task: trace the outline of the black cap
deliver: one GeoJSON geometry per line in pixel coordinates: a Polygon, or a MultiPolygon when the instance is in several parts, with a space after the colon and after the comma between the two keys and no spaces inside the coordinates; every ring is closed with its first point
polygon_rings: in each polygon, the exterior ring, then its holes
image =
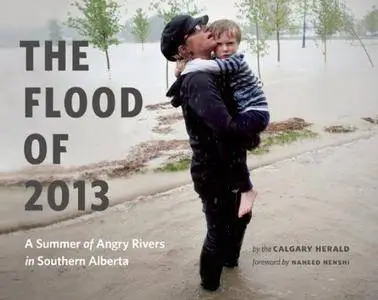
{"type": "Polygon", "coordinates": [[[178,47],[184,43],[184,38],[195,26],[200,25],[206,25],[209,19],[207,15],[201,16],[203,17],[194,18],[189,15],[176,15],[164,28],[161,37],[161,51],[167,60],[171,61],[175,61],[177,60],[174,56],[178,54],[178,47]]]}

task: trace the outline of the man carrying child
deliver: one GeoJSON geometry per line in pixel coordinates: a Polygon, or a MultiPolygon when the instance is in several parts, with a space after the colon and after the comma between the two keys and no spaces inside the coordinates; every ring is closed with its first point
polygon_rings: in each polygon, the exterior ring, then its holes
{"type": "Polygon", "coordinates": [[[193,18],[187,15],[180,15],[173,18],[164,28],[161,39],[161,50],[165,58],[171,61],[184,60],[186,64],[167,93],[167,97],[172,97],[171,103],[175,107],[181,106],[192,152],[191,174],[195,189],[202,201],[207,225],[207,232],[200,256],[200,268],[201,284],[204,289],[213,291],[218,289],[223,267],[237,267],[245,231],[251,219],[251,211],[257,194],[250,180],[246,159],[246,149],[254,149],[259,143],[259,134],[267,125],[269,118],[265,96],[258,81],[249,70],[244,61],[242,55],[235,54],[240,41],[235,34],[239,29],[229,23],[215,22],[210,29],[206,26],[209,17],[193,18]],[[215,52],[219,59],[212,60],[212,52],[215,52]],[[199,61],[201,66],[196,65],[199,61]]]}

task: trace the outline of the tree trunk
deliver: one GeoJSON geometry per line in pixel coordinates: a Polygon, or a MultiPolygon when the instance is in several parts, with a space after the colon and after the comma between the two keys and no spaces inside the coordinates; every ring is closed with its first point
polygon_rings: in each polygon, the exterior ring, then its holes
{"type": "Polygon", "coordinates": [[[169,86],[168,77],[168,60],[166,60],[166,88],[167,90],[169,86]]]}
{"type": "Polygon", "coordinates": [[[277,48],[277,61],[280,62],[280,27],[278,18],[279,10],[279,1],[276,1],[276,5],[275,18],[276,18],[275,23],[276,34],[277,48]]]}
{"type": "Polygon", "coordinates": [[[277,47],[277,61],[280,62],[280,31],[278,30],[276,31],[277,47]]]}
{"type": "Polygon", "coordinates": [[[374,64],[364,44],[357,33],[356,33],[354,29],[353,28],[349,30],[351,30],[351,35],[357,38],[364,50],[366,55],[367,55],[368,58],[372,67],[374,67],[374,64]]]}
{"type": "Polygon", "coordinates": [[[257,54],[257,59],[258,73],[260,79],[262,78],[261,74],[260,61],[260,51],[258,51],[257,54]]]}
{"type": "Polygon", "coordinates": [[[259,33],[259,29],[258,22],[255,22],[256,30],[256,35],[257,55],[257,59],[258,75],[261,80],[261,76],[260,61],[260,46],[259,42],[260,44],[259,33]]]}
{"type": "Polygon", "coordinates": [[[327,38],[325,38],[324,41],[324,62],[326,65],[327,61],[327,38]]]}
{"type": "Polygon", "coordinates": [[[144,50],[144,44],[142,39],[141,43],[142,51],[144,50]]]}
{"type": "Polygon", "coordinates": [[[304,8],[303,23],[303,27],[302,44],[302,48],[305,48],[306,40],[306,23],[307,7],[307,2],[308,1],[304,0],[304,8]]]}
{"type": "Polygon", "coordinates": [[[105,51],[107,62],[107,68],[109,72],[110,70],[110,62],[108,53],[108,49],[105,49],[105,51]]]}

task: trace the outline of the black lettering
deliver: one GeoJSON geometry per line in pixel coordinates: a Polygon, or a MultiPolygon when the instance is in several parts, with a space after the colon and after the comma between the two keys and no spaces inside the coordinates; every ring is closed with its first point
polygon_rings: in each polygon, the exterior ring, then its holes
{"type": "Polygon", "coordinates": [[[73,118],[79,118],[83,116],[87,109],[87,96],[85,92],[82,88],[78,87],[71,87],[66,93],[64,101],[65,109],[68,115],[73,118]],[[79,107],[77,111],[74,111],[73,106],[73,96],[74,94],[78,94],[79,98],[79,107]]]}
{"type": "Polygon", "coordinates": [[[87,71],[89,70],[89,66],[87,65],[81,65],[80,62],[80,58],[85,58],[87,57],[86,52],[80,52],[80,47],[88,47],[88,41],[73,41],[72,47],[73,51],[73,58],[72,56],[73,62],[73,70],[76,71],[87,71]]]}
{"type": "Polygon", "coordinates": [[[39,102],[37,101],[39,100],[33,99],[33,94],[40,94],[41,90],[39,87],[26,87],[25,90],[25,117],[28,118],[29,118],[33,117],[33,106],[38,106],[39,102]]]}
{"type": "Polygon", "coordinates": [[[53,41],[46,41],[45,44],[45,70],[47,71],[51,71],[52,69],[52,63],[54,58],[58,59],[58,70],[61,71],[65,71],[66,67],[66,44],[64,40],[62,41],[58,41],[58,49],[57,51],[53,51],[53,41]]]}
{"type": "Polygon", "coordinates": [[[34,70],[33,65],[34,60],[33,57],[33,48],[36,47],[40,47],[39,41],[20,41],[20,47],[25,47],[26,49],[26,70],[28,71],[32,71],[34,70]]]}
{"type": "Polygon", "coordinates": [[[47,145],[45,140],[43,136],[39,134],[32,134],[27,137],[27,138],[24,145],[24,154],[26,159],[29,163],[34,165],[42,163],[45,160],[47,151],[47,145]],[[39,154],[36,159],[33,157],[32,150],[32,144],[34,140],[38,140],[37,141],[39,145],[39,154]]]}
{"type": "Polygon", "coordinates": [[[74,188],[77,188],[78,190],[78,210],[80,211],[84,211],[85,209],[85,182],[86,181],[82,180],[74,183],[74,188]]]}
{"type": "Polygon", "coordinates": [[[42,192],[42,187],[41,183],[35,180],[30,180],[25,183],[25,188],[34,187],[34,192],[30,198],[25,205],[25,211],[42,211],[43,209],[42,205],[40,204],[35,204],[42,192]]]}
{"type": "Polygon", "coordinates": [[[96,115],[101,118],[105,118],[110,116],[113,114],[115,107],[115,97],[111,89],[110,89],[106,87],[101,87],[96,90],[93,96],[93,109],[96,115]],[[101,110],[100,104],[101,94],[104,93],[107,95],[107,108],[104,112],[102,111],[101,110]]]}
{"type": "Polygon", "coordinates": [[[97,211],[102,211],[106,209],[109,205],[109,200],[106,196],[105,194],[108,192],[108,185],[105,181],[101,180],[97,180],[93,182],[92,183],[92,188],[98,186],[102,189],[100,191],[95,193],[95,197],[101,200],[101,204],[97,205],[92,204],[91,209],[97,211]]]}
{"type": "Polygon", "coordinates": [[[53,163],[56,164],[60,164],[61,160],[61,158],[60,153],[67,152],[66,148],[65,146],[61,146],[61,143],[59,143],[63,140],[67,141],[68,139],[68,134],[54,134],[53,137],[53,163]]]}
{"type": "Polygon", "coordinates": [[[53,89],[52,87],[48,87],[47,89],[46,87],[46,117],[49,118],[60,118],[61,116],[61,115],[60,111],[58,111],[54,110],[53,105],[53,89]]]}
{"type": "Polygon", "coordinates": [[[121,88],[121,116],[124,117],[134,117],[138,115],[141,111],[143,104],[142,96],[141,94],[137,89],[133,88],[121,88]],[[130,111],[130,107],[129,94],[131,94],[134,96],[135,104],[134,109],[130,111]]]}
{"type": "Polygon", "coordinates": [[[61,211],[67,208],[67,207],[69,203],[69,190],[67,185],[64,181],[56,180],[58,181],[54,181],[49,185],[48,190],[47,199],[50,207],[55,211],[61,211]],[[60,187],[62,195],[62,198],[61,203],[59,206],[56,202],[55,192],[58,187],[60,187]]]}

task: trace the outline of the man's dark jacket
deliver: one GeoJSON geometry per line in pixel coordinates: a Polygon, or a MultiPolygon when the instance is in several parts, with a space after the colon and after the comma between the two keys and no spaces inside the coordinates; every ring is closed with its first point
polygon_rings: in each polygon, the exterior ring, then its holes
{"type": "Polygon", "coordinates": [[[247,191],[252,187],[246,162],[246,151],[241,145],[246,143],[250,137],[249,133],[245,131],[243,127],[231,118],[236,112],[236,104],[232,97],[230,89],[223,84],[224,80],[212,74],[203,72],[193,72],[179,77],[166,94],[173,98],[171,102],[174,107],[181,106],[189,139],[190,145],[193,151],[191,170],[195,191],[201,196],[212,195],[221,189],[237,189],[241,192],[247,191]]]}

